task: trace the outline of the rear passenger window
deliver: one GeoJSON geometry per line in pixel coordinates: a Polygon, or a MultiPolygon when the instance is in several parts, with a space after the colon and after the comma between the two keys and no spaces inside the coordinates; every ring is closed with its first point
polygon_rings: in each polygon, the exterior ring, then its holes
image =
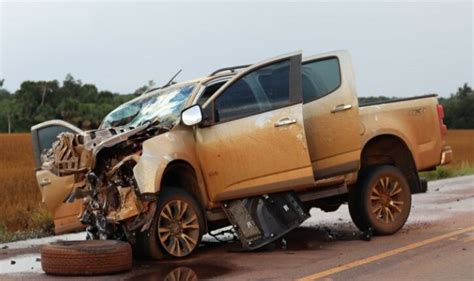
{"type": "Polygon", "coordinates": [[[306,63],[302,67],[302,75],[303,101],[306,103],[315,100],[332,92],[340,86],[341,80],[339,62],[337,58],[330,58],[306,63]]]}
{"type": "Polygon", "coordinates": [[[289,105],[290,101],[289,84],[289,60],[279,62],[265,66],[255,70],[249,73],[238,80],[223,92],[215,101],[215,122],[221,122],[228,121],[283,107],[289,105]]]}

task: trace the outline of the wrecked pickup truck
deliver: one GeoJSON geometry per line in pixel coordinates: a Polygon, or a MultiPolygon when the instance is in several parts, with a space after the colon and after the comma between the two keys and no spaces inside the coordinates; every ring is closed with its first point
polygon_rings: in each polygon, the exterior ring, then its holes
{"type": "Polygon", "coordinates": [[[181,257],[189,255],[198,247],[203,234],[227,225],[232,226],[245,249],[256,249],[281,237],[308,218],[310,208],[316,207],[328,212],[337,210],[341,204],[348,203],[351,217],[359,229],[383,235],[396,233],[407,220],[411,206],[411,194],[423,192],[427,189],[418,176],[418,171],[425,171],[450,162],[453,154],[445,143],[446,127],[443,122],[444,112],[435,95],[430,95],[359,106],[350,55],[345,50],[304,58],[299,52],[281,56],[255,64],[221,69],[204,78],[182,83],[174,83],[152,90],[120,106],[107,115],[97,130],[83,131],[63,121],[53,120],[31,127],[37,167],[37,177],[43,200],[54,215],[56,232],[65,232],[85,225],[88,239],[117,239],[131,242],[136,254],[146,258],[181,257]]]}

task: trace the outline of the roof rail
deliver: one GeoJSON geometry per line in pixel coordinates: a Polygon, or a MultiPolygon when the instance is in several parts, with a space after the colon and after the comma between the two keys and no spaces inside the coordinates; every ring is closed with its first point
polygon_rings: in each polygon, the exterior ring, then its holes
{"type": "Polygon", "coordinates": [[[209,76],[212,76],[220,72],[226,71],[235,72],[237,69],[246,68],[252,65],[249,64],[247,65],[243,65],[228,67],[222,68],[215,71],[210,74],[209,76]]]}

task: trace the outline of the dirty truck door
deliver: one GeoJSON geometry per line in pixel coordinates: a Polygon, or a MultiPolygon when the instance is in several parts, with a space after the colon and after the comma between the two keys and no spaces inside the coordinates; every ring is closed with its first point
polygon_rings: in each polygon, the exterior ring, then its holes
{"type": "Polygon", "coordinates": [[[62,132],[67,132],[78,133],[83,132],[78,128],[61,120],[53,120],[34,125],[31,129],[33,147],[36,169],[36,176],[42,197],[43,201],[53,217],[55,226],[55,233],[64,233],[81,228],[81,225],[77,217],[80,212],[81,204],[79,199],[72,203],[63,203],[64,200],[71,191],[74,183],[74,175],[64,176],[60,177],[47,170],[41,170],[41,152],[52,147],[52,143],[56,141],[56,137],[62,132]]]}
{"type": "Polygon", "coordinates": [[[357,171],[359,167],[361,145],[360,140],[360,121],[358,109],[358,103],[350,55],[344,51],[337,51],[303,59],[302,69],[304,112],[307,137],[311,159],[316,178],[321,179],[357,171]]]}
{"type": "Polygon", "coordinates": [[[313,184],[314,179],[306,141],[302,109],[301,70],[301,53],[294,53],[265,61],[248,67],[221,87],[203,106],[205,111],[210,112],[213,116],[209,126],[196,128],[197,150],[211,201],[218,201],[301,188],[313,184]]]}

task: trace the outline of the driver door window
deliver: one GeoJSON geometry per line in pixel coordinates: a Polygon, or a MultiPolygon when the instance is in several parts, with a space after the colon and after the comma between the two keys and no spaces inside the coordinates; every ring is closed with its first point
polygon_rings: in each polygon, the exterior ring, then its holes
{"type": "Polygon", "coordinates": [[[225,122],[268,111],[287,106],[290,104],[289,78],[289,61],[285,60],[280,62],[258,69],[244,76],[226,89],[215,101],[215,122],[225,122]]]}

